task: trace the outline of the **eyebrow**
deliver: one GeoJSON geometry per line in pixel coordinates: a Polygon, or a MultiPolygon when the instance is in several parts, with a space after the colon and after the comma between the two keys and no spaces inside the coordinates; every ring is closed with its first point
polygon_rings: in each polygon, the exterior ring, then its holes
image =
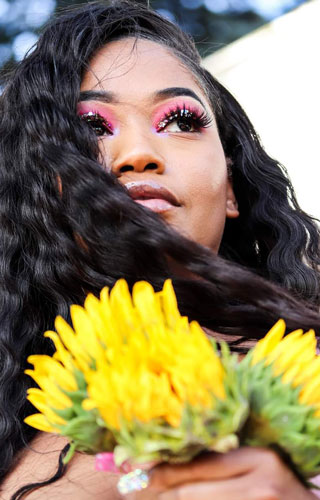
{"type": "Polygon", "coordinates": [[[106,103],[114,103],[118,102],[117,98],[116,98],[115,94],[109,91],[94,91],[88,90],[90,91],[84,91],[80,92],[80,96],[79,101],[87,101],[94,100],[106,103]]]}
{"type": "Polygon", "coordinates": [[[202,101],[194,91],[188,88],[180,87],[170,87],[172,88],[168,88],[155,92],[154,96],[154,100],[157,101],[167,98],[183,96],[188,96],[193,98],[196,100],[205,108],[205,107],[202,101]]]}
{"type": "MultiPolygon", "coordinates": [[[[182,96],[186,96],[194,98],[196,100],[205,108],[205,106],[202,101],[194,91],[188,88],[182,87],[170,87],[155,92],[152,96],[154,101],[158,102],[164,99],[169,98],[182,96]]],[[[119,101],[114,93],[109,91],[95,91],[89,90],[80,92],[80,96],[79,101],[87,101],[94,100],[99,101],[105,103],[119,103],[119,101]]]]}

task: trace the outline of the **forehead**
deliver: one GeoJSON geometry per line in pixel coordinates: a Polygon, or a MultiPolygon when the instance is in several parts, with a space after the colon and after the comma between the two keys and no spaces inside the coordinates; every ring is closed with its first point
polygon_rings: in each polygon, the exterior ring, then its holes
{"type": "Polygon", "coordinates": [[[157,89],[172,87],[187,87],[201,95],[206,101],[205,93],[192,72],[167,48],[153,41],[131,38],[127,38],[111,42],[99,50],[90,62],[89,68],[82,81],[81,90],[107,90],[127,97],[142,98],[149,93],[151,94],[157,89]]]}

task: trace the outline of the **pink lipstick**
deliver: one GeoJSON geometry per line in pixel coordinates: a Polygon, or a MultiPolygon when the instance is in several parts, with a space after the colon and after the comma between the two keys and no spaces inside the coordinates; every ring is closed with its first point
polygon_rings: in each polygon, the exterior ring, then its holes
{"type": "Polygon", "coordinates": [[[160,213],[167,211],[180,206],[180,204],[174,194],[166,188],[154,181],[139,181],[135,182],[127,182],[125,185],[131,198],[138,203],[146,207],[155,212],[160,213]]]}

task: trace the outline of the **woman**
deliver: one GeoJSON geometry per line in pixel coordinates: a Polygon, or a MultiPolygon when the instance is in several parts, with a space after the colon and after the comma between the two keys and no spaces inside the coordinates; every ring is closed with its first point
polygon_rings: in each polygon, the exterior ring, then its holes
{"type": "MultiPolygon", "coordinates": [[[[22,423],[25,416],[33,412],[24,395],[31,382],[23,373],[29,353],[52,353],[52,347],[41,334],[52,327],[57,314],[67,317],[70,303],[82,303],[88,292],[98,293],[105,284],[111,286],[122,276],[131,284],[145,278],[158,290],[166,278],[172,276],[181,312],[198,321],[212,333],[224,334],[234,350],[245,351],[247,344],[260,338],[281,315],[289,327],[320,328],[319,232],[313,220],[299,208],[285,171],[264,152],[248,119],[234,98],[200,65],[200,58],[191,40],[175,26],[146,7],[123,0],[107,3],[93,3],[63,14],[46,28],[36,47],[9,78],[1,100],[1,338],[1,452],[3,500],[22,498],[29,492],[28,498],[117,499],[114,475],[93,472],[93,457],[77,455],[66,470],[56,464],[67,442],[58,436],[39,434],[22,423]]],[[[134,498],[189,499],[278,499],[305,500],[315,498],[272,451],[243,449],[221,456],[211,454],[183,467],[161,466],[152,475],[151,487],[134,498]]]]}

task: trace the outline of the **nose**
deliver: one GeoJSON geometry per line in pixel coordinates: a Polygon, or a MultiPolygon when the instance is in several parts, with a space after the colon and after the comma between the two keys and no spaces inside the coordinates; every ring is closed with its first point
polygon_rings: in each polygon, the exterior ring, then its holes
{"type": "Polygon", "coordinates": [[[142,173],[146,171],[153,171],[158,174],[163,174],[165,167],[164,160],[158,151],[154,143],[155,139],[153,138],[136,134],[130,137],[126,133],[120,140],[112,155],[113,159],[111,169],[114,174],[119,177],[126,172],[138,172],[142,173]]]}

